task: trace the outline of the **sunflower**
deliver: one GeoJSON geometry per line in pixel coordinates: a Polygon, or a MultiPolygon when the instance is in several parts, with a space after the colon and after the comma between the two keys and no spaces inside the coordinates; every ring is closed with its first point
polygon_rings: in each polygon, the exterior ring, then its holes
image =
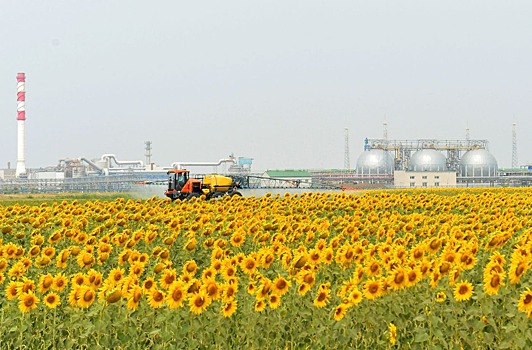
{"type": "Polygon", "coordinates": [[[373,300],[381,296],[382,294],[382,284],[380,280],[374,279],[370,279],[363,284],[363,293],[365,298],[369,300],[373,300]]]}
{"type": "Polygon", "coordinates": [[[159,253],[158,257],[163,261],[165,261],[169,259],[170,255],[170,253],[168,249],[166,248],[159,253]]]}
{"type": "Polygon", "coordinates": [[[473,293],[473,286],[470,282],[464,281],[460,281],[462,282],[457,283],[454,289],[453,295],[454,293],[455,300],[460,301],[465,301],[470,299],[473,293]]]}
{"type": "Polygon", "coordinates": [[[236,312],[237,308],[237,301],[234,299],[230,299],[223,304],[221,308],[222,315],[225,317],[230,317],[236,312]]]}
{"type": "Polygon", "coordinates": [[[194,313],[199,315],[200,314],[208,307],[210,303],[210,299],[205,292],[200,290],[200,291],[189,298],[189,301],[190,311],[194,313]]]}
{"type": "Polygon", "coordinates": [[[484,289],[487,295],[494,295],[498,294],[499,288],[504,285],[503,279],[504,277],[500,274],[499,274],[495,272],[484,277],[484,289]]]}
{"type": "Polygon", "coordinates": [[[256,291],[256,298],[259,299],[267,299],[271,291],[272,284],[270,280],[266,278],[263,278],[260,285],[259,286],[256,291]]]}
{"type": "Polygon", "coordinates": [[[117,302],[121,300],[122,298],[122,290],[120,289],[114,289],[113,291],[106,296],[105,300],[108,304],[112,304],[117,302]]]}
{"type": "Polygon", "coordinates": [[[61,305],[61,303],[59,295],[53,292],[51,292],[45,296],[44,299],[44,304],[49,308],[56,308],[56,307],[61,305]]]}
{"type": "Polygon", "coordinates": [[[65,268],[67,265],[68,259],[71,253],[70,254],[70,249],[66,248],[68,249],[63,249],[56,257],[56,266],[59,268],[65,268]]]}
{"type": "Polygon", "coordinates": [[[263,255],[260,261],[262,267],[266,269],[268,269],[275,259],[275,258],[274,254],[270,251],[269,251],[263,255]]]}
{"type": "Polygon", "coordinates": [[[321,251],[314,248],[309,251],[308,258],[309,265],[314,266],[318,265],[321,261],[322,260],[321,255],[321,251]]]}
{"type": "Polygon", "coordinates": [[[431,271],[431,266],[432,266],[429,260],[427,259],[423,259],[420,264],[419,267],[420,271],[422,275],[422,278],[424,278],[430,275],[431,271]]]}
{"type": "Polygon", "coordinates": [[[490,263],[497,263],[497,264],[502,266],[503,265],[506,263],[506,259],[499,251],[495,251],[491,256],[490,259],[490,263]]]}
{"type": "Polygon", "coordinates": [[[56,291],[61,291],[67,286],[68,282],[66,276],[61,273],[57,273],[59,274],[55,275],[54,280],[52,287],[53,290],[56,291]]]}
{"type": "Polygon", "coordinates": [[[260,300],[256,300],[254,310],[257,312],[261,312],[265,309],[266,305],[265,301],[262,299],[258,299],[260,300]]]}
{"type": "Polygon", "coordinates": [[[46,255],[42,255],[36,259],[35,260],[35,266],[39,268],[43,268],[47,266],[51,263],[51,259],[47,256],[46,255]]]}
{"type": "Polygon", "coordinates": [[[4,258],[0,258],[0,272],[1,272],[5,271],[8,265],[8,261],[4,258]]]}
{"type": "Polygon", "coordinates": [[[302,252],[294,256],[293,261],[292,267],[296,269],[299,269],[306,265],[308,258],[306,253],[304,252],[302,252]]]}
{"type": "Polygon", "coordinates": [[[408,278],[404,269],[405,268],[399,267],[395,267],[391,272],[391,273],[387,279],[388,285],[392,287],[394,290],[398,290],[402,289],[406,286],[408,278]]]}
{"type": "Polygon", "coordinates": [[[226,284],[223,288],[223,300],[226,301],[233,298],[236,294],[238,290],[238,288],[236,284],[226,284]]]}
{"type": "Polygon", "coordinates": [[[183,274],[188,274],[192,276],[194,276],[197,271],[198,267],[195,261],[194,260],[190,260],[186,262],[183,267],[183,274]]]}
{"type": "Polygon", "coordinates": [[[34,258],[38,256],[41,250],[40,246],[36,245],[34,246],[32,246],[28,252],[28,256],[31,258],[34,258]]]}
{"type": "Polygon", "coordinates": [[[134,275],[138,277],[140,277],[142,274],[144,270],[144,264],[143,264],[139,262],[135,262],[132,266],[131,264],[129,271],[130,271],[130,275],[134,275]]]}
{"type": "Polygon", "coordinates": [[[131,254],[131,250],[129,249],[123,249],[118,255],[118,265],[122,266],[123,265],[128,261],[131,254]]]}
{"type": "Polygon", "coordinates": [[[12,300],[16,298],[22,293],[18,292],[21,290],[23,283],[18,281],[11,281],[7,286],[5,289],[5,295],[8,300],[12,300]]]}
{"type": "Polygon", "coordinates": [[[163,306],[165,299],[165,294],[157,288],[155,287],[150,289],[147,293],[147,300],[150,307],[155,308],[159,308],[163,306]]]}
{"type": "Polygon", "coordinates": [[[73,284],[71,289],[69,293],[68,294],[68,301],[70,305],[75,307],[78,306],[78,300],[80,296],[80,286],[73,284]]]}
{"type": "Polygon", "coordinates": [[[93,255],[85,251],[81,251],[77,256],[76,259],[78,264],[80,268],[85,268],[87,269],[91,267],[95,262],[93,255]]]}
{"type": "Polygon", "coordinates": [[[255,294],[256,288],[255,283],[253,282],[249,282],[247,288],[247,292],[251,295],[255,294]]]}
{"type": "Polygon", "coordinates": [[[439,271],[439,269],[435,269],[430,276],[430,280],[429,285],[433,288],[435,288],[443,277],[439,271]]]}
{"type": "Polygon", "coordinates": [[[447,297],[446,293],[442,291],[439,291],[436,295],[436,301],[440,303],[445,301],[447,297]]]}
{"type": "MultiPolygon", "coordinates": [[[[202,274],[202,280],[204,281],[212,279],[214,279],[217,274],[217,270],[212,266],[210,267],[205,269],[202,274]]],[[[183,280],[184,277],[187,276],[186,278],[190,279],[194,276],[193,275],[186,273],[187,274],[184,273],[181,278],[183,280]]],[[[214,263],[218,262],[219,264],[219,261],[217,261],[214,263]]],[[[220,265],[220,270],[221,268],[221,263],[220,265]]]]}
{"type": "Polygon", "coordinates": [[[306,293],[310,290],[311,286],[305,283],[303,283],[299,285],[298,290],[298,294],[302,296],[306,295],[306,293]]]}
{"type": "Polygon", "coordinates": [[[456,282],[460,276],[461,272],[460,268],[457,266],[455,266],[450,272],[448,275],[448,280],[449,286],[454,286],[456,282]]]}
{"type": "Polygon", "coordinates": [[[380,276],[382,272],[381,266],[377,260],[373,260],[367,263],[367,267],[365,271],[366,274],[370,277],[380,276]]]}
{"type": "Polygon", "coordinates": [[[452,266],[449,262],[445,261],[444,261],[439,265],[438,270],[439,268],[439,273],[442,275],[448,274],[451,270],[452,266]]]}
{"type": "Polygon", "coordinates": [[[331,264],[334,258],[334,252],[332,248],[325,248],[321,254],[321,260],[320,262],[327,265],[331,264]]]}
{"type": "Polygon", "coordinates": [[[389,326],[389,340],[392,346],[395,345],[396,341],[397,331],[396,326],[392,323],[390,323],[389,326]]]}
{"type": "Polygon", "coordinates": [[[29,312],[33,309],[37,307],[37,305],[40,301],[35,295],[32,290],[27,292],[23,293],[18,297],[19,301],[18,306],[20,311],[24,313],[28,313],[29,312]]]}
{"type": "Polygon", "coordinates": [[[334,312],[334,316],[333,316],[336,321],[338,321],[342,320],[345,316],[349,307],[349,305],[345,303],[342,303],[336,307],[334,312]]]}
{"type": "Polygon", "coordinates": [[[202,287],[204,290],[207,296],[212,300],[217,300],[220,296],[220,287],[217,283],[215,279],[211,279],[206,281],[205,281],[202,287]]]}
{"type": "Polygon", "coordinates": [[[329,301],[329,299],[330,289],[326,288],[319,288],[318,291],[317,295],[313,302],[314,306],[318,308],[322,308],[326,306],[329,301]]]}
{"type": "Polygon", "coordinates": [[[519,282],[521,278],[529,268],[528,259],[527,261],[525,257],[521,257],[516,259],[512,259],[512,261],[510,265],[509,272],[508,276],[511,284],[515,284],[519,282]]]}
{"type": "Polygon", "coordinates": [[[438,252],[438,250],[442,247],[442,243],[440,239],[438,237],[434,237],[427,243],[426,248],[430,254],[434,254],[438,252]]]}
{"type": "Polygon", "coordinates": [[[417,261],[421,260],[424,256],[424,248],[423,244],[419,243],[410,251],[410,255],[411,259],[417,261]]]}
{"type": "Polygon", "coordinates": [[[360,292],[358,288],[354,287],[349,295],[348,300],[349,304],[353,306],[355,306],[361,303],[362,302],[363,296],[362,292],[360,292]]]}
{"type": "Polygon", "coordinates": [[[255,271],[257,267],[257,263],[256,261],[253,257],[249,256],[245,258],[240,265],[241,268],[244,273],[248,275],[252,275],[255,271]]]}
{"type": "Polygon", "coordinates": [[[276,309],[280,306],[281,302],[281,297],[275,294],[271,294],[269,297],[268,302],[270,306],[272,309],[276,309]]]}
{"type": "Polygon", "coordinates": [[[125,271],[121,268],[115,268],[110,271],[108,276],[107,279],[111,284],[112,285],[116,285],[121,281],[124,276],[125,271]]]}
{"type": "Polygon", "coordinates": [[[30,291],[35,291],[35,282],[31,279],[29,279],[25,277],[23,277],[22,285],[20,288],[20,292],[24,292],[23,293],[30,291]]]}
{"type": "Polygon", "coordinates": [[[127,308],[130,310],[135,310],[137,309],[140,302],[140,300],[142,296],[142,289],[143,288],[138,285],[133,285],[130,290],[129,293],[127,304],[127,308]]]}
{"type": "Polygon", "coordinates": [[[166,300],[166,303],[169,308],[174,309],[181,307],[186,296],[186,291],[183,284],[181,282],[177,281],[176,281],[169,287],[166,300]]]}
{"type": "Polygon", "coordinates": [[[40,276],[38,286],[38,290],[39,292],[44,294],[45,293],[52,288],[54,281],[54,280],[53,276],[49,273],[48,274],[40,276]]]}
{"type": "Polygon", "coordinates": [[[77,304],[81,307],[84,308],[88,308],[94,301],[96,297],[96,294],[94,290],[89,286],[84,285],[79,288],[77,304]]]}
{"type": "Polygon", "coordinates": [[[272,289],[272,294],[275,294],[279,296],[282,296],[287,293],[289,289],[291,286],[291,282],[287,280],[283,277],[282,276],[278,276],[273,282],[272,289]]]}
{"type": "Polygon", "coordinates": [[[227,265],[223,267],[222,272],[222,276],[226,279],[233,277],[236,275],[236,268],[230,265],[227,265]]]}
{"type": "Polygon", "coordinates": [[[527,313],[527,316],[530,317],[532,316],[532,291],[530,288],[526,288],[525,292],[522,293],[518,302],[518,309],[519,311],[527,313]]]}
{"type": "Polygon", "coordinates": [[[299,281],[300,279],[300,283],[303,283],[309,285],[310,288],[313,287],[316,281],[315,274],[315,272],[310,272],[310,271],[300,275],[299,281]]]}
{"type": "Polygon", "coordinates": [[[50,258],[52,258],[55,254],[56,251],[54,247],[50,246],[47,247],[42,250],[43,255],[44,255],[50,258]]]}
{"type": "Polygon", "coordinates": [[[161,288],[165,289],[165,290],[169,288],[172,283],[177,280],[177,274],[175,270],[173,269],[164,269],[159,279],[159,283],[161,287],[161,288]]]}
{"type": "Polygon", "coordinates": [[[71,283],[72,285],[81,286],[85,284],[86,284],[87,280],[85,275],[82,273],[77,273],[71,277],[71,283]]]}
{"type": "Polygon", "coordinates": [[[191,252],[196,249],[196,239],[194,238],[192,238],[187,241],[188,242],[184,245],[183,249],[188,251],[191,252]]]}
{"type": "Polygon", "coordinates": [[[245,240],[245,235],[238,231],[235,231],[231,237],[230,242],[232,246],[236,247],[240,247],[244,244],[245,240]]]}
{"type": "Polygon", "coordinates": [[[415,267],[409,269],[406,274],[407,274],[406,285],[407,287],[411,287],[418,283],[421,280],[422,276],[421,272],[419,268],[420,267],[415,267]]]}
{"type": "Polygon", "coordinates": [[[200,291],[201,285],[200,281],[196,279],[192,279],[187,285],[188,286],[187,293],[190,294],[194,294],[200,291]]]}

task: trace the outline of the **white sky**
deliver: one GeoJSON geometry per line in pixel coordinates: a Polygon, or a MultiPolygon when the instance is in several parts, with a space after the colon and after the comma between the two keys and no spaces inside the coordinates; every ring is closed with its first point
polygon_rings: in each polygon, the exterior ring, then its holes
{"type": "Polygon", "coordinates": [[[163,167],[177,161],[214,161],[232,154],[254,158],[253,170],[293,168],[342,168],[344,163],[344,127],[350,130],[350,161],[353,168],[363,148],[363,138],[382,138],[382,122],[387,119],[389,139],[464,139],[467,126],[472,139],[486,139],[501,168],[511,166],[513,121],[517,122],[519,163],[532,162],[532,139],[526,136],[532,125],[532,1],[356,1],[270,1],[0,0],[0,107],[1,129],[0,168],[16,167],[16,73],[26,72],[26,167],[35,168],[57,164],[60,158],[98,158],[105,153],[114,153],[119,160],[145,160],[144,141],[152,141],[152,161],[163,167]]]}

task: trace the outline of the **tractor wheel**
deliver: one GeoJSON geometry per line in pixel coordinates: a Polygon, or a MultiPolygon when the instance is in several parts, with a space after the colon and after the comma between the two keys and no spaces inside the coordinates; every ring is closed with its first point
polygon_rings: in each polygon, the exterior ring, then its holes
{"type": "Polygon", "coordinates": [[[229,194],[232,198],[232,196],[237,196],[242,197],[242,194],[238,191],[232,191],[234,192],[230,192],[229,194]]]}

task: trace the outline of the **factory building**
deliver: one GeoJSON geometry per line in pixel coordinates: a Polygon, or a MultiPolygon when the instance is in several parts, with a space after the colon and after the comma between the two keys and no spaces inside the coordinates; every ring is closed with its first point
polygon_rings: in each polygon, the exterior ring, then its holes
{"type": "Polygon", "coordinates": [[[378,182],[398,188],[413,187],[445,187],[468,186],[492,186],[499,182],[498,167],[496,159],[487,149],[487,140],[386,140],[378,139],[372,140],[366,139],[364,149],[358,159],[356,172],[357,178],[352,180],[360,183],[369,182],[378,182]]]}

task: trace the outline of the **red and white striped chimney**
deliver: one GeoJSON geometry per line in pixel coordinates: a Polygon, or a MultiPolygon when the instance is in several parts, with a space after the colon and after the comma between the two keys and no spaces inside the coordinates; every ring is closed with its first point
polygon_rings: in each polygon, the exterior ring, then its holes
{"type": "Polygon", "coordinates": [[[17,73],[17,111],[18,115],[17,120],[18,125],[17,128],[18,132],[17,151],[17,157],[16,176],[18,177],[26,174],[25,159],[25,119],[26,121],[25,112],[25,73],[17,73]]]}

